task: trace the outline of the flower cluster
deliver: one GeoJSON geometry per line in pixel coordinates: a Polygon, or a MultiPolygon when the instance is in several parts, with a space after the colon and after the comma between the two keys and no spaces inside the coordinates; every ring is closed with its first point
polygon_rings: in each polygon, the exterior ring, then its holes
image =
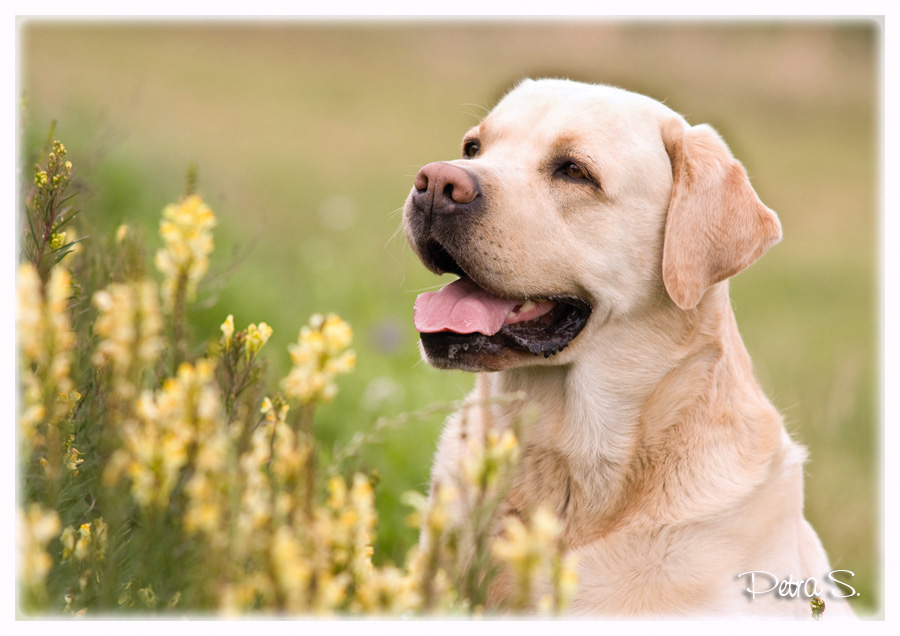
{"type": "Polygon", "coordinates": [[[81,524],[77,530],[72,526],[67,526],[59,537],[63,547],[62,558],[63,562],[71,557],[78,561],[100,561],[104,559],[108,538],[108,528],[101,517],[94,521],[81,524]]]}
{"type": "Polygon", "coordinates": [[[502,534],[493,542],[492,549],[494,556],[507,565],[513,573],[518,597],[513,606],[523,609],[533,605],[533,596],[537,591],[538,607],[543,612],[561,613],[567,605],[577,585],[576,556],[572,554],[564,556],[555,546],[561,528],[555,516],[544,508],[537,508],[527,525],[515,516],[504,519],[502,534]],[[536,582],[542,587],[540,591],[534,590],[536,582]]]}
{"type": "Polygon", "coordinates": [[[46,167],[36,166],[33,181],[34,189],[33,196],[36,207],[44,205],[59,192],[64,190],[70,179],[73,167],[71,161],[64,160],[67,151],[63,143],[57,140],[53,142],[51,151],[48,156],[48,161],[46,167]]]}
{"type": "Polygon", "coordinates": [[[156,266],[165,278],[163,285],[164,306],[168,309],[172,309],[179,295],[183,293],[188,300],[195,298],[198,281],[205,275],[209,265],[209,256],[213,249],[212,229],[216,224],[216,218],[211,210],[198,195],[189,195],[177,204],[170,204],[164,208],[159,233],[165,244],[156,254],[155,259],[156,266]]]}
{"type": "Polygon", "coordinates": [[[70,161],[63,161],[67,153],[66,149],[62,142],[57,140],[53,142],[52,149],[48,157],[48,165],[46,170],[37,169],[34,178],[34,183],[37,188],[48,190],[52,188],[57,188],[63,183],[69,180],[73,166],[70,161]]]}
{"type": "MultiPolygon", "coordinates": [[[[373,567],[371,561],[375,521],[374,492],[367,478],[357,473],[349,487],[342,476],[333,476],[327,483],[328,496],[324,504],[315,502],[308,475],[312,449],[308,436],[295,432],[288,422],[290,406],[280,398],[264,398],[261,410],[264,419],[251,433],[247,450],[240,457],[239,510],[235,531],[239,571],[232,574],[223,599],[224,609],[232,613],[246,610],[263,598],[268,605],[293,613],[329,613],[340,610],[358,611],[384,609],[384,596],[394,583],[408,586],[408,579],[401,582],[395,570],[387,572],[373,567]],[[368,597],[361,591],[370,589],[368,597]],[[379,593],[371,585],[378,585],[379,593]]],[[[398,601],[398,594],[389,594],[393,603],[398,601]]]]}
{"type": "Polygon", "coordinates": [[[75,435],[73,434],[68,437],[65,454],[63,461],[66,467],[74,477],[79,474],[79,467],[85,460],[80,456],[84,454],[74,446],[75,440],[75,435]]]}
{"type": "Polygon", "coordinates": [[[248,357],[254,356],[259,352],[269,339],[273,331],[265,322],[261,322],[258,326],[254,324],[250,324],[247,329],[246,342],[246,350],[248,357]]]}
{"type": "Polygon", "coordinates": [[[241,506],[237,526],[238,563],[242,564],[240,571],[233,574],[223,596],[223,608],[231,613],[249,609],[262,597],[266,604],[294,614],[328,613],[349,608],[349,589],[362,589],[373,572],[370,560],[374,531],[374,494],[367,480],[358,474],[349,490],[341,477],[332,478],[328,484],[329,497],[326,503],[307,508],[308,486],[302,478],[312,448],[285,423],[286,404],[277,409],[270,407],[262,425],[254,431],[248,451],[241,456],[241,506]]]}
{"type": "Polygon", "coordinates": [[[463,461],[463,473],[470,486],[476,489],[484,491],[495,491],[500,485],[501,479],[509,475],[518,460],[519,452],[518,442],[513,430],[505,429],[501,432],[491,427],[487,432],[485,439],[470,438],[468,443],[469,451],[463,461]]]}
{"type": "Polygon", "coordinates": [[[337,393],[335,378],[338,374],[347,373],[355,366],[356,353],[349,349],[353,336],[351,327],[336,315],[330,315],[326,318],[317,314],[310,319],[309,324],[301,329],[297,342],[289,347],[293,367],[282,383],[282,388],[287,396],[305,404],[331,401],[337,393]]]}
{"type": "Polygon", "coordinates": [[[138,390],[137,382],[142,370],[152,367],[162,350],[164,345],[161,335],[163,323],[159,308],[157,285],[149,279],[124,283],[114,283],[93,295],[93,302],[99,311],[94,331],[100,339],[93,357],[94,364],[99,368],[110,368],[113,380],[113,387],[117,397],[123,400],[134,399],[138,390]]]}
{"type": "Polygon", "coordinates": [[[142,587],[136,586],[133,580],[125,584],[117,600],[117,605],[122,608],[132,608],[137,606],[151,610],[155,610],[163,607],[170,610],[178,606],[181,600],[182,596],[181,592],[176,591],[167,599],[160,599],[154,591],[152,584],[142,587]]]}
{"type": "Polygon", "coordinates": [[[453,521],[452,508],[457,505],[459,497],[458,490],[450,484],[437,483],[428,499],[416,491],[404,493],[405,503],[413,508],[415,512],[407,520],[410,525],[421,529],[420,545],[412,550],[409,560],[409,575],[414,581],[419,597],[417,605],[425,611],[446,613],[454,608],[458,600],[455,587],[451,582],[452,578],[459,576],[460,572],[447,573],[456,566],[459,555],[459,529],[453,521]]]}
{"type": "MultiPolygon", "coordinates": [[[[197,440],[210,435],[219,427],[221,419],[219,393],[213,377],[214,364],[207,360],[200,360],[194,365],[183,363],[174,378],[167,379],[157,393],[143,392],[136,404],[138,418],[124,423],[121,430],[122,446],[112,458],[105,472],[104,481],[109,486],[114,485],[123,472],[130,480],[132,494],[138,504],[145,508],[163,509],[167,506],[170,494],[179,479],[180,472],[189,459],[188,455],[197,440]]],[[[213,447],[203,450],[214,455],[221,448],[213,447]]]]}
{"type": "Polygon", "coordinates": [[[265,322],[250,325],[243,331],[235,332],[233,315],[229,315],[220,327],[223,336],[219,339],[217,373],[219,384],[223,392],[226,411],[230,417],[234,415],[236,408],[243,412],[237,417],[248,416],[256,410],[255,395],[246,395],[246,390],[258,382],[262,367],[257,362],[257,356],[274,332],[265,322]]]}
{"type": "MultiPolygon", "coordinates": [[[[244,351],[247,358],[253,358],[263,347],[267,343],[273,332],[272,328],[264,322],[260,322],[258,326],[252,323],[248,326],[246,330],[238,333],[238,338],[237,346],[243,345],[244,351]]],[[[235,335],[234,320],[233,315],[229,314],[220,327],[222,334],[222,345],[227,352],[230,349],[235,335]]]]}
{"type": "MultiPolygon", "coordinates": [[[[415,573],[422,599],[421,606],[431,611],[483,611],[488,605],[489,597],[494,593],[493,608],[558,615],[565,611],[577,584],[574,556],[568,555],[559,541],[560,525],[551,513],[539,508],[526,524],[517,517],[503,517],[505,501],[519,457],[519,442],[512,428],[497,429],[490,426],[482,435],[469,436],[466,451],[460,459],[461,477],[452,484],[436,483],[428,500],[417,493],[407,493],[404,498],[416,511],[410,520],[421,528],[420,551],[414,555],[410,572],[415,573]]],[[[462,412],[461,428],[466,429],[467,408],[475,407],[470,403],[462,412]]]]}
{"type": "Polygon", "coordinates": [[[65,159],[67,152],[64,145],[59,141],[54,141],[45,165],[35,165],[35,169],[31,189],[25,203],[27,224],[23,245],[23,253],[28,261],[37,270],[42,281],[46,281],[50,271],[56,264],[76,247],[75,232],[62,230],[79,213],[67,204],[68,199],[65,194],[73,169],[72,163],[65,159]]]}
{"type": "Polygon", "coordinates": [[[22,264],[18,273],[18,332],[21,355],[21,379],[23,386],[23,410],[20,419],[20,428],[25,449],[49,447],[53,451],[62,441],[58,424],[71,413],[72,408],[80,397],[70,376],[75,340],[67,307],[72,292],[71,275],[62,267],[55,268],[46,284],[42,284],[39,274],[31,264],[22,264]]]}
{"type": "Polygon", "coordinates": [[[62,548],[61,562],[68,564],[68,569],[76,578],[77,584],[67,590],[64,596],[65,604],[64,611],[79,616],[85,615],[91,598],[100,580],[99,570],[104,564],[108,542],[109,529],[102,517],[81,524],[77,529],[73,526],[67,526],[59,537],[62,548]]]}
{"type": "Polygon", "coordinates": [[[276,399],[275,405],[270,398],[265,398],[261,409],[264,419],[252,432],[247,449],[241,456],[238,463],[242,480],[239,515],[237,521],[237,532],[242,553],[265,550],[265,530],[270,527],[274,516],[277,521],[289,519],[299,496],[305,499],[305,493],[298,493],[295,488],[302,476],[303,467],[309,456],[310,448],[295,433],[287,423],[289,405],[276,399]]]}
{"type": "Polygon", "coordinates": [[[56,510],[47,510],[37,504],[31,504],[25,513],[19,509],[18,514],[19,567],[18,571],[19,579],[25,587],[32,589],[38,589],[44,582],[53,564],[53,560],[47,550],[48,544],[59,535],[61,524],[56,510]]]}
{"type": "Polygon", "coordinates": [[[228,430],[220,425],[213,428],[202,428],[198,430],[195,442],[197,450],[193,466],[195,470],[185,485],[187,504],[183,519],[183,525],[188,532],[199,532],[205,535],[213,548],[218,549],[226,547],[227,537],[225,530],[224,519],[227,509],[230,480],[227,474],[228,469],[233,462],[234,455],[228,430]]]}

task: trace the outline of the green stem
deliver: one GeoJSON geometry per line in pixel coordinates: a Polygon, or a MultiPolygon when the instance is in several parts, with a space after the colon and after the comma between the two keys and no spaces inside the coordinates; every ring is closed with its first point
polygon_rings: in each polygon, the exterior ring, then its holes
{"type": "Polygon", "coordinates": [[[176,373],[179,366],[186,359],[186,346],[184,328],[184,317],[186,300],[187,284],[187,272],[185,268],[179,275],[176,286],[172,317],[173,333],[173,375],[176,373]]]}
{"type": "Polygon", "coordinates": [[[305,474],[304,511],[307,519],[311,524],[313,517],[313,509],[316,478],[316,448],[313,430],[313,424],[315,409],[315,404],[306,404],[301,406],[297,429],[298,435],[304,438],[309,446],[308,454],[305,464],[305,474]]]}

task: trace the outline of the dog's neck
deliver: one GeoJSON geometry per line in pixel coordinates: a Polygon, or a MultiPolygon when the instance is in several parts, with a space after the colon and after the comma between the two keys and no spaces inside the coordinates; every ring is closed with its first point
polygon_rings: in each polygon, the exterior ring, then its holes
{"type": "Polygon", "coordinates": [[[654,506],[639,506],[644,515],[649,510],[657,523],[684,519],[685,514],[704,515],[712,507],[738,499],[766,476],[771,459],[785,441],[780,417],[756,385],[748,355],[738,333],[725,282],[711,288],[696,309],[686,312],[672,307],[623,320],[607,320],[584,344],[590,343],[591,351],[578,351],[577,362],[566,365],[507,370],[478,379],[481,392],[491,394],[523,391],[527,402],[493,408],[493,416],[502,426],[523,417],[525,410],[536,406],[540,417],[523,434],[523,462],[542,462],[566,473],[566,492],[548,492],[542,483],[519,483],[519,494],[513,493],[513,506],[529,507],[543,500],[563,516],[616,518],[619,524],[630,521],[625,509],[640,501],[654,501],[654,506]],[[695,489],[691,498],[681,498],[679,508],[666,505],[665,486],[673,480],[695,489]],[[739,463],[748,469],[738,475],[732,466],[719,460],[725,453],[751,454],[753,459],[739,463]],[[578,493],[605,493],[600,499],[578,501],[578,493]],[[676,455],[686,448],[691,460],[676,455]]]}

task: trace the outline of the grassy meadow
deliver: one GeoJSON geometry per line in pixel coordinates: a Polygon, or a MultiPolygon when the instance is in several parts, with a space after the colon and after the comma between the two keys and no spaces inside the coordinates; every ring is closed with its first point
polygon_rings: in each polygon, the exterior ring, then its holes
{"type": "MultiPolygon", "coordinates": [[[[183,193],[188,166],[196,166],[198,189],[218,217],[212,268],[188,314],[196,350],[201,352],[229,313],[239,329],[264,320],[275,330],[267,346],[271,386],[290,369],[287,348],[311,313],[337,312],[354,327],[357,369],[339,381],[341,394],[317,413],[315,433],[324,448],[371,429],[375,420],[462,398],[474,383],[471,375],[436,371],[419,361],[411,308],[417,294],[442,282],[422,268],[399,234],[401,208],[419,166],[459,155],[459,138],[509,88],[523,77],[556,76],[617,85],[664,101],[692,122],[716,126],[746,168],[761,199],[781,215],[784,241],[730,285],[738,323],[764,389],[785,416],[789,430],[808,447],[806,513],[825,545],[834,567],[853,571],[861,614],[881,608],[881,430],[878,315],[880,200],[880,28],[876,22],[656,22],[562,21],[67,21],[23,20],[19,34],[20,87],[24,100],[23,149],[40,143],[52,120],[74,163],[80,210],[78,233],[100,241],[124,222],[144,230],[150,250],[157,249],[160,210],[183,193]]],[[[418,534],[403,522],[410,510],[399,500],[403,491],[425,488],[443,410],[387,431],[356,460],[361,468],[377,471],[378,540],[374,558],[401,559],[418,534]]]]}

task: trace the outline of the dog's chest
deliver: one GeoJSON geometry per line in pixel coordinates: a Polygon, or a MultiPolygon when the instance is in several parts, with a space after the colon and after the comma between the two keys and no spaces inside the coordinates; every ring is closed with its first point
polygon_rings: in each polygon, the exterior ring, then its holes
{"type": "MultiPolygon", "coordinates": [[[[613,521],[620,504],[569,472],[565,459],[555,453],[525,453],[520,472],[508,496],[509,513],[526,516],[538,506],[544,506],[555,513],[563,528],[560,538],[562,546],[578,554],[578,588],[570,609],[573,614],[618,616],[657,615],[677,615],[702,609],[714,614],[722,611],[720,582],[716,575],[735,555],[714,536],[707,541],[698,536],[696,528],[658,527],[654,529],[617,528],[613,521]],[[598,493],[590,498],[586,493],[598,493]]],[[[591,477],[595,481],[609,480],[609,476],[601,472],[591,477]]]]}
{"type": "Polygon", "coordinates": [[[589,467],[576,465],[557,450],[530,447],[523,450],[517,473],[507,498],[509,513],[526,517],[539,507],[545,507],[556,515],[562,526],[560,540],[563,547],[578,554],[579,587],[572,604],[571,612],[615,616],[643,615],[676,615],[702,608],[713,614],[724,611],[720,571],[730,568],[740,547],[713,535],[703,538],[705,530],[695,524],[668,526],[650,523],[626,523],[631,514],[626,473],[621,467],[605,465],[601,462],[589,467]]]}
{"type": "Polygon", "coordinates": [[[562,525],[561,541],[566,545],[578,545],[583,544],[608,531],[610,519],[614,511],[620,508],[625,478],[625,473],[620,467],[602,460],[587,465],[575,463],[562,452],[552,447],[531,445],[524,448],[506,499],[508,513],[528,517],[539,508],[545,508],[554,514],[562,525]]]}

